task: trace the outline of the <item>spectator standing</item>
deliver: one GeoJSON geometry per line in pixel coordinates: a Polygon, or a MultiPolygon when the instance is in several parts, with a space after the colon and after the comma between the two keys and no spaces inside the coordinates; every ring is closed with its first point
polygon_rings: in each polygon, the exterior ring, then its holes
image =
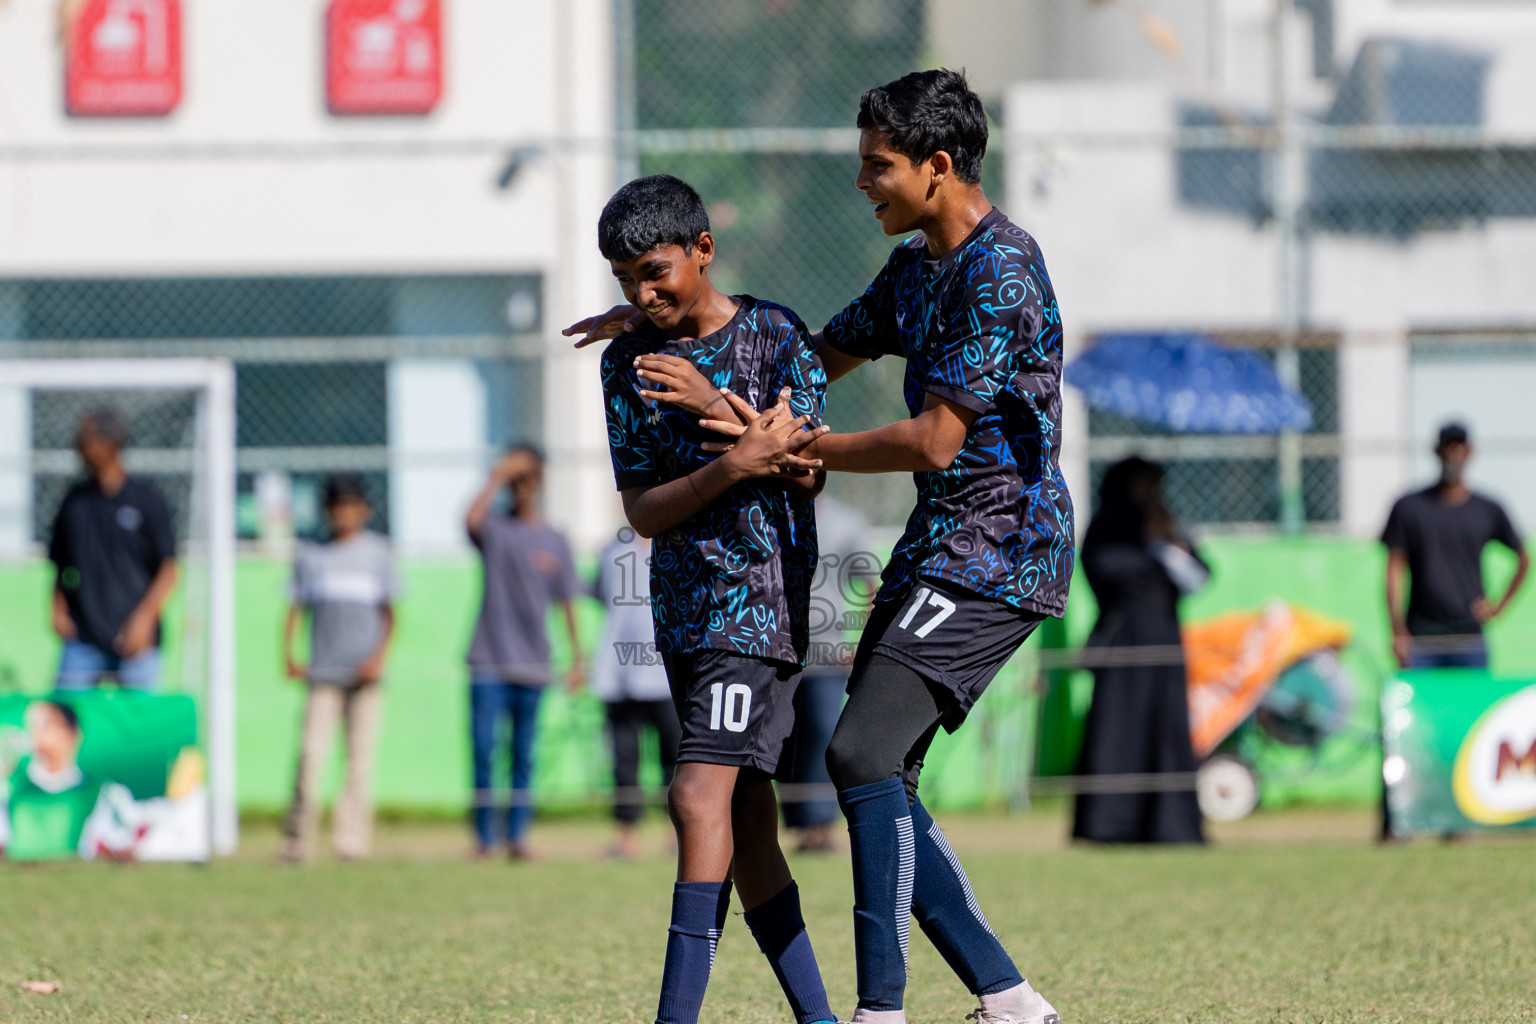
{"type": "Polygon", "coordinates": [[[1403,496],[1393,505],[1381,538],[1388,550],[1386,593],[1396,659],[1403,668],[1482,667],[1489,663],[1482,627],[1502,613],[1522,586],[1530,564],[1520,536],[1504,508],[1493,499],[1471,491],[1464,477],[1474,449],[1466,426],[1450,422],[1440,429],[1435,451],[1441,467],[1439,480],[1432,486],[1403,496]],[[1482,552],[1489,542],[1499,542],[1518,555],[1517,571],[1499,601],[1488,602],[1482,578],[1482,552]],[[1406,608],[1404,602],[1404,574],[1408,575],[1406,608]]]}
{"type": "MultiPolygon", "coordinates": [[[[1209,580],[1208,570],[1165,506],[1161,491],[1162,467],[1134,456],[1109,467],[1101,486],[1099,507],[1090,524],[1080,551],[1081,564],[1099,606],[1099,616],[1086,647],[1097,654],[1124,648],[1128,657],[1096,668],[1092,703],[1086,720],[1079,775],[1193,773],[1197,767],[1190,734],[1186,670],[1182,655],[1176,660],[1151,656],[1181,647],[1177,602],[1209,580]]],[[[1179,792],[1123,793],[1084,793],[1077,796],[1073,837],[1109,843],[1203,843],[1202,819],[1193,789],[1179,792]]]]}
{"type": "Polygon", "coordinates": [[[48,556],[56,568],[52,602],[52,625],[63,641],[57,688],[72,691],[94,686],[106,675],[115,675],[120,686],[149,691],[157,685],[160,665],[161,611],[177,580],[174,536],[168,506],[156,486],[126,472],[121,455],[130,435],[125,419],[113,409],[98,409],[81,418],[75,445],[89,477],[68,490],[54,521],[48,556]]]}
{"type": "Polygon", "coordinates": [[[538,506],[544,467],[542,455],[532,447],[518,444],[496,462],[466,516],[468,534],[482,556],[483,597],[469,653],[476,856],[489,856],[502,838],[512,859],[529,858],[526,836],[533,812],[528,788],[533,774],[537,711],[545,687],[551,682],[550,651],[546,622],[549,606],[561,605],[573,655],[566,685],[573,690],[582,684],[583,664],[572,601],[579,589],[570,548],[565,536],[542,521],[538,506]],[[511,802],[502,819],[504,831],[498,836],[491,768],[502,722],[510,722],[511,802]],[[492,511],[495,498],[506,489],[509,509],[505,514],[492,511]]]}
{"type": "Polygon", "coordinates": [[[334,813],[334,850],[342,860],[359,860],[371,853],[373,814],[371,780],[381,709],[381,685],[386,653],[395,625],[393,603],[401,590],[387,539],[366,529],[372,511],[358,477],[342,474],[327,480],[323,499],[331,536],[326,543],[304,543],[297,552],[291,585],[291,604],[284,629],[283,650],[288,676],[308,684],[293,797],[285,822],[284,861],[308,859],[319,815],[318,786],[328,760],[331,739],[339,723],[343,724],[346,746],[345,784],[334,813]],[[308,613],[311,655],[306,666],[295,657],[294,644],[298,623],[308,613]]]}
{"type": "Polygon", "coordinates": [[[869,524],[854,508],[824,494],[815,499],[819,549],[817,575],[812,584],[812,641],[801,683],[794,697],[795,725],[790,746],[793,752],[788,782],[795,786],[825,786],[826,798],[781,797],[784,827],[799,830],[797,852],[828,852],[834,849],[833,826],[841,818],[831,778],[826,766],[826,752],[842,709],[854,645],[845,638],[862,632],[864,615],[879,584],[880,563],[868,549],[869,524]]]}
{"type": "Polygon", "coordinates": [[[641,730],[648,726],[656,734],[663,785],[670,785],[674,773],[681,730],[664,665],[655,645],[650,596],[639,591],[649,589],[651,541],[627,527],[602,550],[591,594],[604,605],[606,615],[601,639],[591,663],[590,682],[594,693],[603,701],[614,770],[615,796],[613,815],[619,829],[612,855],[621,859],[633,859],[638,853],[637,825],[642,811],[639,788],[641,730]]]}

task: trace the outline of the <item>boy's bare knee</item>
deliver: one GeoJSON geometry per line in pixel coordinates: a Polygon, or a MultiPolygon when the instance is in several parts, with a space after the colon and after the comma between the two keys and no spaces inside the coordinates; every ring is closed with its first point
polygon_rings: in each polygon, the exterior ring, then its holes
{"type": "Polygon", "coordinates": [[[680,769],[668,789],[667,802],[669,817],[680,831],[714,820],[720,819],[729,813],[729,791],[723,791],[718,781],[698,772],[685,771],[680,769]]]}

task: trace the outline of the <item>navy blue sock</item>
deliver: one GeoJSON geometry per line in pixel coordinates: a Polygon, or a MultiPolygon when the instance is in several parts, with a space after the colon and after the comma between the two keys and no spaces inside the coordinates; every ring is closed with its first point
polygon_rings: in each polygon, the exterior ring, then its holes
{"type": "Polygon", "coordinates": [[[916,875],[912,911],[925,934],[972,994],[991,994],[1016,986],[1024,980],[986,921],[958,859],[944,835],[918,799],[911,807],[915,844],[916,875]]]}
{"type": "Polygon", "coordinates": [[[830,1007],[801,911],[797,884],[793,882],[761,905],[745,912],[744,919],[779,981],[798,1023],[803,1024],[835,1020],[830,1007]]]}
{"type": "Polygon", "coordinates": [[[837,796],[848,822],[854,882],[854,932],[856,948],[858,1007],[874,1010],[901,1010],[903,1006],[914,877],[913,824],[902,780],[894,778],[841,790],[837,796]]]}
{"type": "Polygon", "coordinates": [[[732,883],[726,882],[680,882],[675,884],[664,971],[657,1015],[657,1024],[696,1024],[714,960],[717,943],[724,926],[729,907],[732,883]]]}

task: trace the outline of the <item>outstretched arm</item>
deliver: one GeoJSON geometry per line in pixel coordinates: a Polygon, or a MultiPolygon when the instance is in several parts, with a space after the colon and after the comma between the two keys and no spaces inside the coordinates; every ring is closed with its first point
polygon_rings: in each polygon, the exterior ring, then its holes
{"type": "Polygon", "coordinates": [[[921,412],[915,417],[872,430],[842,434],[830,433],[812,441],[800,455],[820,461],[828,471],[867,473],[940,471],[948,468],[960,451],[977,413],[952,402],[929,394],[921,412]]]}
{"type": "Polygon", "coordinates": [[[604,313],[578,321],[561,331],[562,335],[568,337],[578,336],[572,347],[582,348],[598,342],[612,339],[637,329],[645,314],[634,306],[626,303],[614,306],[604,313]]]}
{"type": "Polygon", "coordinates": [[[834,347],[824,339],[824,331],[812,335],[811,340],[829,382],[839,379],[858,366],[868,361],[866,358],[850,355],[834,347]]]}
{"type": "MultiPolygon", "coordinates": [[[[845,434],[826,433],[785,439],[783,454],[813,459],[828,471],[868,473],[941,471],[949,467],[963,446],[967,435],[978,413],[930,393],[921,412],[917,416],[872,430],[845,434]]],[[[705,420],[704,425],[709,429],[731,436],[753,432],[723,420],[705,420]]],[[[750,407],[736,395],[727,396],[738,416],[755,416],[750,407]]],[[[727,451],[731,446],[722,444],[714,447],[727,451]]]]}

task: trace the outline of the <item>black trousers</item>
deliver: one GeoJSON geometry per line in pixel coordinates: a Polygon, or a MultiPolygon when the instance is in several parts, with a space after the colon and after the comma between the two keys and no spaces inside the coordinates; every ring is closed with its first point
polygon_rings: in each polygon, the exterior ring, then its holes
{"type": "Polygon", "coordinates": [[[676,711],[670,699],[652,700],[625,700],[606,703],[607,729],[613,758],[616,795],[613,817],[621,823],[632,824],[640,818],[642,807],[638,792],[640,760],[640,739],[642,727],[648,725],[654,729],[658,739],[663,785],[669,785],[673,777],[681,731],[676,711]]]}

